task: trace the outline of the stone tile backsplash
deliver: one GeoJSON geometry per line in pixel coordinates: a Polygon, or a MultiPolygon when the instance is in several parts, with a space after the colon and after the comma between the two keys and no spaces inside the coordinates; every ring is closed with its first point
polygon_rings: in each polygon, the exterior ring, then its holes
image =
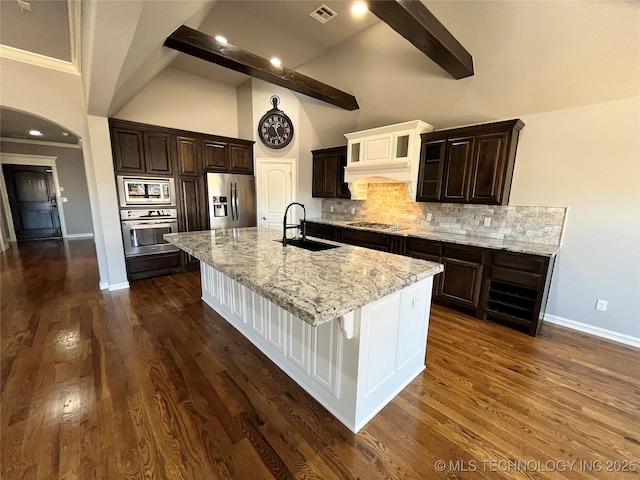
{"type": "Polygon", "coordinates": [[[322,199],[322,217],[347,221],[363,221],[402,225],[406,228],[415,228],[445,233],[450,233],[549,245],[560,245],[566,218],[567,207],[523,206],[514,205],[502,206],[411,202],[407,201],[406,185],[399,183],[373,183],[368,185],[367,200],[363,201],[336,199],[322,199]],[[490,226],[484,226],[485,218],[490,218],[490,226]]]}

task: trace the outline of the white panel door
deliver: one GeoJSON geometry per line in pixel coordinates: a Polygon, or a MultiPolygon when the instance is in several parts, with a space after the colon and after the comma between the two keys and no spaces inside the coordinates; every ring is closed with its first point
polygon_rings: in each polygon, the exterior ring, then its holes
{"type": "Polygon", "coordinates": [[[258,213],[258,225],[262,227],[273,228],[278,230],[282,229],[284,211],[289,203],[295,201],[297,180],[295,159],[257,159],[258,213]]]}

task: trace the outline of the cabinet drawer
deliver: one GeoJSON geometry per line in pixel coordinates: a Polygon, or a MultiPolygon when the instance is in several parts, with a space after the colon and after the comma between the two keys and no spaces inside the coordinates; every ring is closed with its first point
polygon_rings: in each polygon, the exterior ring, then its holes
{"type": "Polygon", "coordinates": [[[413,257],[431,260],[435,257],[440,257],[442,250],[442,243],[408,237],[406,240],[406,254],[413,257]]]}
{"type": "Polygon", "coordinates": [[[485,251],[476,249],[470,247],[466,247],[456,246],[448,244],[444,244],[442,254],[443,257],[451,258],[459,260],[462,260],[484,264],[485,256],[485,251]]]}
{"type": "Polygon", "coordinates": [[[509,268],[531,273],[542,274],[545,270],[546,259],[542,257],[538,257],[525,254],[499,252],[495,252],[493,255],[492,266],[509,268]]]}
{"type": "Polygon", "coordinates": [[[306,223],[306,235],[331,240],[335,240],[335,235],[336,227],[329,225],[320,224],[312,223],[306,223]]]}
{"type": "Polygon", "coordinates": [[[180,267],[180,255],[179,251],[174,253],[164,254],[156,255],[158,254],[127,258],[126,262],[128,273],[137,273],[145,271],[167,269],[180,267]]]}
{"type": "Polygon", "coordinates": [[[493,266],[491,269],[490,279],[494,280],[498,280],[530,288],[536,290],[540,288],[544,279],[542,275],[493,266]]]}
{"type": "Polygon", "coordinates": [[[389,251],[389,237],[384,234],[362,231],[348,229],[344,229],[343,232],[342,241],[346,243],[385,251],[389,251]]]}

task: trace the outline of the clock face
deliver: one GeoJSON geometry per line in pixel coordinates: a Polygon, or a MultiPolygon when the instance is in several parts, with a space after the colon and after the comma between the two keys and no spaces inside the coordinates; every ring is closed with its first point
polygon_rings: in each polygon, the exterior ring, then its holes
{"type": "Polygon", "coordinates": [[[274,149],[279,149],[287,146],[292,141],[294,132],[292,123],[286,114],[279,110],[274,109],[268,112],[261,120],[258,129],[259,136],[262,142],[267,146],[274,149]]]}

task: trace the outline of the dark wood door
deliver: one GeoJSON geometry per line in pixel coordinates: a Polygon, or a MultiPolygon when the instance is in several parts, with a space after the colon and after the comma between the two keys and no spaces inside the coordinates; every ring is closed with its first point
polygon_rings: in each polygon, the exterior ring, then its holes
{"type": "Polygon", "coordinates": [[[313,152],[312,191],[312,197],[331,198],[337,197],[342,198],[350,198],[350,192],[348,188],[348,184],[344,183],[344,168],[347,162],[346,155],[346,147],[340,147],[313,152]]]}
{"type": "Polygon", "coordinates": [[[177,159],[179,175],[199,175],[198,164],[200,160],[199,147],[198,149],[199,139],[194,137],[180,136],[176,136],[177,159]]]}
{"type": "MultiPolygon", "coordinates": [[[[189,177],[179,177],[179,204],[180,210],[179,227],[180,231],[185,232],[203,230],[205,226],[205,202],[203,181],[201,178],[189,177]]],[[[197,268],[199,264],[198,260],[187,253],[183,252],[183,261],[186,269],[191,270],[197,268]]]]}
{"type": "Polygon", "coordinates": [[[336,193],[338,174],[338,161],[337,154],[329,154],[325,156],[325,168],[324,187],[325,197],[335,197],[336,193]]]}
{"type": "Polygon", "coordinates": [[[326,164],[324,155],[313,155],[312,178],[312,197],[325,197],[325,190],[326,164]]]}
{"type": "Polygon", "coordinates": [[[116,172],[125,174],[130,173],[145,173],[145,164],[143,140],[143,135],[141,131],[123,128],[112,128],[112,145],[116,172]]]}
{"type": "Polygon", "coordinates": [[[4,176],[17,240],[25,240],[61,237],[61,229],[57,205],[57,201],[51,168],[47,167],[12,165],[3,165],[4,176]]]}
{"type": "Polygon", "coordinates": [[[442,258],[441,262],[444,266],[444,271],[441,276],[439,290],[439,297],[468,307],[477,308],[480,302],[480,295],[483,269],[483,265],[473,262],[449,258],[442,258]]]}
{"type": "Polygon", "coordinates": [[[209,172],[229,172],[229,164],[230,160],[226,143],[206,139],[202,141],[203,151],[203,155],[204,171],[209,172]]]}
{"type": "Polygon", "coordinates": [[[447,143],[443,173],[442,200],[449,202],[462,202],[466,201],[469,187],[469,177],[474,145],[474,137],[468,137],[449,140],[447,143]]]}
{"type": "Polygon", "coordinates": [[[477,136],[475,142],[475,150],[471,167],[471,174],[469,194],[468,202],[486,204],[497,204],[501,203],[500,195],[502,191],[504,176],[504,172],[507,155],[506,149],[508,133],[492,133],[477,136]]]}
{"type": "Polygon", "coordinates": [[[236,173],[253,175],[254,171],[253,162],[253,149],[251,145],[229,144],[230,170],[232,173],[236,173]]]}
{"type": "Polygon", "coordinates": [[[143,132],[145,158],[146,172],[156,174],[173,175],[170,134],[151,132],[143,132]]]}

